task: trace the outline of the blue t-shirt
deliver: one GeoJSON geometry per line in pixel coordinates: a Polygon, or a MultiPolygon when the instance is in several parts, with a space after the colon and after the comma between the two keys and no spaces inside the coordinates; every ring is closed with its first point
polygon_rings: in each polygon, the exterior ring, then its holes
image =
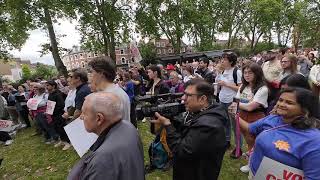
{"type": "Polygon", "coordinates": [[[131,81],[127,81],[129,82],[126,82],[124,89],[127,94],[129,97],[131,104],[135,95],[134,88],[134,83],[131,81]]]}
{"type": "Polygon", "coordinates": [[[320,175],[320,131],[317,129],[309,129],[303,130],[297,129],[291,126],[284,123],[281,116],[275,115],[270,115],[266,117],[249,125],[249,129],[250,133],[257,136],[255,143],[255,148],[250,160],[250,168],[254,175],[256,173],[264,156],[268,157],[283,164],[300,169],[304,172],[305,179],[319,179],[320,175]],[[272,128],[276,128],[271,130],[265,131],[272,128]]]}

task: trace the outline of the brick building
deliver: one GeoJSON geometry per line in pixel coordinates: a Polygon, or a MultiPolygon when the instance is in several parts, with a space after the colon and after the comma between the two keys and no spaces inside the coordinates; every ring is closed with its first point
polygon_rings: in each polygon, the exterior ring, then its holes
{"type": "MultiPolygon", "coordinates": [[[[151,40],[151,41],[154,45],[155,46],[157,55],[159,56],[163,55],[167,55],[174,54],[174,50],[173,46],[169,41],[168,39],[153,39],[155,40],[151,40]]],[[[192,50],[191,46],[185,45],[187,44],[182,41],[181,42],[181,46],[180,53],[192,52],[192,50]]]]}
{"type": "MultiPolygon", "coordinates": [[[[62,60],[68,71],[69,70],[76,68],[86,68],[88,64],[93,58],[98,57],[104,56],[104,54],[97,52],[92,52],[84,50],[83,51],[80,47],[74,46],[72,50],[67,54],[62,57],[62,60]]],[[[135,45],[133,43],[129,44],[125,44],[118,47],[117,46],[115,51],[116,55],[116,64],[118,65],[131,63],[136,62],[141,60],[141,58],[137,57],[141,55],[135,45]]]]}

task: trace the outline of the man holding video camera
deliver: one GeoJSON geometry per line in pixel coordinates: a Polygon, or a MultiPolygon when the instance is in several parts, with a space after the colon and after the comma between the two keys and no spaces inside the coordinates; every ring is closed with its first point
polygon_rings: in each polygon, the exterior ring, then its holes
{"type": "Polygon", "coordinates": [[[180,131],[177,131],[170,121],[170,120],[156,113],[156,120],[152,120],[151,122],[164,125],[167,133],[167,142],[173,154],[173,180],[214,180],[218,178],[223,158],[226,148],[225,130],[224,125],[227,121],[227,113],[223,107],[213,101],[213,87],[204,80],[194,79],[187,82],[182,100],[184,101],[187,112],[184,122],[184,124],[180,131]]]}

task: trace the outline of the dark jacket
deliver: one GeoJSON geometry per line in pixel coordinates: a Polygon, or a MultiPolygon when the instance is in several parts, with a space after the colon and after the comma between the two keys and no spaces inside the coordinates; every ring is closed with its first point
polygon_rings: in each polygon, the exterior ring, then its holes
{"type": "MultiPolygon", "coordinates": [[[[169,87],[165,81],[161,80],[156,84],[154,91],[154,95],[163,94],[169,93],[169,87]]],[[[153,83],[153,80],[149,82],[149,86],[147,87],[147,91],[150,91],[152,87],[153,83]]]]}
{"type": "Polygon", "coordinates": [[[209,107],[209,109],[205,110],[194,116],[191,120],[190,124],[183,127],[179,134],[172,125],[166,126],[167,136],[167,142],[173,153],[174,162],[173,167],[173,180],[214,180],[218,179],[221,166],[226,148],[226,143],[224,123],[227,121],[227,112],[220,105],[215,103],[209,107]]]}
{"type": "Polygon", "coordinates": [[[52,115],[55,121],[55,118],[59,118],[63,115],[64,111],[64,101],[62,93],[58,90],[57,90],[53,91],[53,92],[49,94],[48,99],[48,100],[56,102],[56,104],[54,110],[53,115],[52,115]]]}
{"type": "Polygon", "coordinates": [[[204,79],[205,80],[210,84],[214,83],[215,78],[213,72],[211,72],[207,67],[206,70],[202,71],[204,70],[198,70],[197,74],[198,72],[204,79]]]}

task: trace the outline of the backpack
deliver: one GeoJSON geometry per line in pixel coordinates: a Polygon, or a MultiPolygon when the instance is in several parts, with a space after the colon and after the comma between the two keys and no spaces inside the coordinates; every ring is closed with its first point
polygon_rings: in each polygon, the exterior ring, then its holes
{"type": "Polygon", "coordinates": [[[164,168],[168,161],[168,154],[165,149],[160,140],[160,135],[157,135],[154,141],[150,143],[149,149],[150,165],[155,168],[160,169],[164,168]]]}

